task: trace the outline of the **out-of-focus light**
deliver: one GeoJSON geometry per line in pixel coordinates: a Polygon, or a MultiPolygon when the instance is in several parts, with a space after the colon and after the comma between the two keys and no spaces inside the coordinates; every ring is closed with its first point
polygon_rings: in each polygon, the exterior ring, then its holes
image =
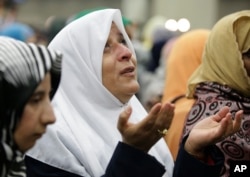
{"type": "Polygon", "coordinates": [[[173,19],[168,19],[170,20],[167,20],[165,24],[165,28],[171,31],[177,31],[178,30],[178,26],[177,21],[173,19]]]}
{"type": "Polygon", "coordinates": [[[178,20],[178,30],[182,32],[185,32],[189,30],[190,28],[190,24],[189,20],[185,19],[186,18],[182,18],[178,20]]]}

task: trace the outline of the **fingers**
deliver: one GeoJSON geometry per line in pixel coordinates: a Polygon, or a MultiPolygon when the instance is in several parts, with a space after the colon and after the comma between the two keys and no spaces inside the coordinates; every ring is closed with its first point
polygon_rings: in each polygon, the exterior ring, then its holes
{"type": "Polygon", "coordinates": [[[174,112],[174,108],[175,108],[173,104],[167,103],[166,103],[162,106],[161,113],[164,114],[166,113],[168,116],[173,116],[174,112]]]}
{"type": "Polygon", "coordinates": [[[155,125],[158,126],[157,129],[164,130],[164,129],[168,129],[172,121],[174,114],[174,105],[169,103],[164,103],[162,106],[160,111],[159,111],[157,119],[155,125]]]}
{"type": "Polygon", "coordinates": [[[224,138],[226,138],[223,136],[226,136],[228,131],[228,130],[232,129],[232,125],[230,125],[230,123],[232,124],[232,120],[231,115],[232,117],[231,113],[227,113],[222,119],[220,123],[220,125],[218,131],[218,135],[224,138]]]}
{"type": "Polygon", "coordinates": [[[158,119],[163,119],[165,117],[172,117],[174,113],[173,110],[174,112],[174,105],[170,103],[166,103],[162,104],[161,103],[157,103],[150,111],[149,115],[151,115],[151,119],[153,117],[158,117],[158,119]]]}
{"type": "Polygon", "coordinates": [[[131,106],[127,106],[124,111],[123,111],[120,113],[117,125],[118,130],[122,133],[125,128],[126,128],[128,124],[128,120],[132,112],[132,110],[131,106]]]}
{"type": "Polygon", "coordinates": [[[150,116],[151,114],[151,118],[153,115],[154,117],[159,116],[158,114],[160,113],[165,115],[166,117],[166,113],[167,114],[171,116],[173,113],[174,105],[170,103],[167,103],[169,102],[163,104],[159,103],[155,104],[152,108],[149,113],[150,116]]]}
{"type": "Polygon", "coordinates": [[[175,108],[173,104],[167,103],[169,104],[165,104],[162,110],[162,115],[165,116],[166,116],[166,117],[163,122],[164,123],[166,128],[168,129],[169,128],[171,123],[174,116],[174,110],[175,108]]]}
{"type": "Polygon", "coordinates": [[[230,110],[228,106],[224,106],[222,109],[221,108],[217,114],[217,116],[214,116],[213,119],[218,122],[222,120],[227,114],[227,112],[228,114],[230,110]]]}
{"type": "Polygon", "coordinates": [[[164,132],[166,132],[166,130],[164,129],[168,129],[173,117],[174,113],[174,105],[169,103],[163,103],[165,104],[158,103],[154,105],[149,112],[148,116],[141,122],[142,128],[143,128],[145,132],[150,132],[151,134],[155,132],[156,133],[158,133],[155,135],[160,135],[159,131],[161,131],[165,130],[164,132]]]}
{"type": "Polygon", "coordinates": [[[160,103],[158,103],[154,105],[151,109],[149,113],[149,115],[153,116],[157,116],[157,115],[161,109],[162,104],[160,103]]]}
{"type": "Polygon", "coordinates": [[[241,123],[243,115],[243,111],[241,110],[239,111],[237,111],[235,115],[235,118],[233,122],[233,133],[237,133],[235,132],[239,131],[240,127],[241,127],[241,123]]]}
{"type": "Polygon", "coordinates": [[[239,130],[241,126],[241,122],[243,114],[243,111],[241,110],[237,112],[236,111],[235,118],[233,121],[231,113],[228,113],[222,120],[220,125],[221,125],[218,131],[218,134],[221,134],[223,136],[223,140],[226,137],[235,133],[239,130]]]}

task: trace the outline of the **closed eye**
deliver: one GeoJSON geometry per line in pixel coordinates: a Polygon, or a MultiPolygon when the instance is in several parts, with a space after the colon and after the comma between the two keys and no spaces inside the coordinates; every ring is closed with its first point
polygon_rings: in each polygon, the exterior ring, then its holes
{"type": "Polygon", "coordinates": [[[123,39],[119,42],[125,45],[126,47],[127,45],[127,43],[125,39],[123,39]]]}

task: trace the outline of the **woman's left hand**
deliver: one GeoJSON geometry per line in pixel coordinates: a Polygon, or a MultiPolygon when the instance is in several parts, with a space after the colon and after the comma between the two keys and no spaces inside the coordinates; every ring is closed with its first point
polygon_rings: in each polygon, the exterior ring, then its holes
{"type": "Polygon", "coordinates": [[[193,127],[187,139],[184,147],[186,151],[193,155],[200,157],[204,155],[203,151],[206,146],[214,144],[239,131],[243,114],[242,110],[236,112],[234,120],[233,119],[231,114],[229,111],[229,107],[225,106],[215,115],[211,116],[200,121],[193,127]]]}

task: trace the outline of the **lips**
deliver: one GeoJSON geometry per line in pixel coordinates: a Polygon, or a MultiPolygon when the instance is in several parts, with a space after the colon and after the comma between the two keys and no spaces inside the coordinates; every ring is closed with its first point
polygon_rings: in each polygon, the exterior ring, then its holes
{"type": "Polygon", "coordinates": [[[125,74],[134,72],[135,68],[132,66],[128,67],[127,67],[120,72],[120,74],[125,74]]]}

